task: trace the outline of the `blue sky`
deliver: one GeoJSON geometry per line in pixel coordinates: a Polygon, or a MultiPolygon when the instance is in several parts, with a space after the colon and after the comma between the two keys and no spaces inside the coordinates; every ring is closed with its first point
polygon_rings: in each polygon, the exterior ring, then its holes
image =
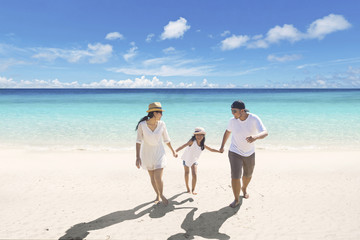
{"type": "Polygon", "coordinates": [[[129,1],[57,0],[38,1],[30,0],[0,0],[0,88],[55,87],[77,88],[86,87],[96,88],[151,87],[161,88],[166,87],[223,87],[258,88],[275,87],[306,88],[310,87],[323,88],[360,88],[360,2],[353,0],[300,0],[257,1],[231,0],[216,1],[204,0],[178,1],[168,0],[164,1],[136,0],[129,1]]]}

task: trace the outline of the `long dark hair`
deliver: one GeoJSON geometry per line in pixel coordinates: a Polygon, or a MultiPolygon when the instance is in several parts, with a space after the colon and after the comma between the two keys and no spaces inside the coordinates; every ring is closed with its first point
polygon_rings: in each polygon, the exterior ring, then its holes
{"type": "MultiPolygon", "coordinates": [[[[204,137],[200,143],[201,150],[203,151],[205,147],[205,135],[204,137]]],[[[196,145],[197,144],[195,135],[193,135],[189,141],[193,141],[193,145],[195,141],[196,145]]]]}
{"type": "Polygon", "coordinates": [[[142,122],[152,118],[153,116],[154,118],[154,112],[149,112],[147,116],[145,116],[142,118],[140,120],[137,125],[135,129],[135,131],[137,131],[139,124],[142,122]]]}

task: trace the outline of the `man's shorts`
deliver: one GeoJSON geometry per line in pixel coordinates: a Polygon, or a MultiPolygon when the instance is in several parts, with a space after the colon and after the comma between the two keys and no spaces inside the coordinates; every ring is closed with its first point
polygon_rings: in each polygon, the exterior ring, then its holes
{"type": "Polygon", "coordinates": [[[242,175],[242,169],[243,171],[243,176],[248,178],[252,177],[252,175],[255,165],[255,153],[254,153],[248,157],[245,157],[230,151],[229,151],[228,155],[231,167],[231,178],[234,179],[240,179],[242,175]]]}

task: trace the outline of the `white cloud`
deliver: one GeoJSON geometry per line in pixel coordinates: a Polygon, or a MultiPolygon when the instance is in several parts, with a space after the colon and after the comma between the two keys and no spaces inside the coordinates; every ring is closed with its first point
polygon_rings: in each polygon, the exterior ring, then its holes
{"type": "Polygon", "coordinates": [[[186,83],[182,82],[178,84],[177,87],[182,88],[195,88],[196,87],[196,83],[195,82],[191,83],[186,83]]]}
{"type": "Polygon", "coordinates": [[[167,54],[172,53],[173,53],[177,50],[173,47],[169,47],[165,49],[163,49],[163,52],[167,54]]]}
{"type": "Polygon", "coordinates": [[[201,84],[202,87],[213,88],[219,87],[219,85],[217,84],[210,83],[206,80],[208,79],[203,79],[202,86],[201,84]]]}
{"type": "Polygon", "coordinates": [[[102,44],[98,43],[93,45],[88,43],[88,48],[85,50],[79,50],[77,49],[71,50],[55,48],[36,48],[32,50],[38,52],[31,57],[39,59],[44,59],[48,61],[53,61],[59,58],[64,59],[70,63],[74,63],[79,61],[84,58],[88,58],[90,63],[103,63],[108,61],[112,54],[113,49],[111,45],[107,44],[102,44]]]}
{"type": "Polygon", "coordinates": [[[269,87],[275,87],[298,88],[360,88],[360,68],[354,68],[350,65],[347,70],[341,72],[337,72],[330,74],[323,75],[319,74],[312,76],[299,80],[287,83],[275,83],[268,86],[269,87]]]}
{"type": "Polygon", "coordinates": [[[116,81],[117,80],[110,80],[104,79],[99,82],[93,82],[89,84],[82,84],[83,87],[94,88],[158,88],[167,86],[169,84],[171,85],[172,83],[165,83],[165,84],[156,77],[153,77],[151,80],[146,78],[147,77],[143,76],[140,78],[136,78],[133,80],[129,79],[116,81]]]}
{"type": "Polygon", "coordinates": [[[282,40],[287,40],[291,42],[299,41],[302,37],[302,33],[296,29],[293,25],[284,24],[283,27],[277,26],[276,26],[268,31],[266,39],[269,43],[276,43],[282,40]]]}
{"type": "Polygon", "coordinates": [[[230,35],[231,33],[231,32],[227,30],[225,31],[220,35],[223,37],[230,35]]]}
{"type": "Polygon", "coordinates": [[[334,32],[344,30],[350,28],[351,24],[341,15],[331,14],[320,19],[318,19],[311,23],[309,27],[305,33],[301,32],[297,28],[290,24],[285,24],[282,26],[276,26],[270,29],[267,33],[265,38],[261,33],[252,37],[247,36],[243,35],[238,36],[234,35],[225,39],[221,43],[221,50],[230,50],[238,48],[244,46],[248,48],[268,48],[272,44],[278,43],[282,41],[288,41],[292,43],[302,40],[311,39],[323,39],[327,35],[334,32]]]}
{"type": "Polygon", "coordinates": [[[249,48],[267,48],[269,47],[269,43],[266,40],[262,39],[258,39],[260,40],[253,41],[248,43],[246,47],[249,48]]]}
{"type": "Polygon", "coordinates": [[[207,75],[211,68],[209,66],[187,67],[177,67],[166,65],[162,65],[162,66],[155,68],[150,69],[144,68],[117,68],[109,69],[110,71],[127,74],[130,75],[144,75],[165,76],[202,76],[207,75]]]}
{"type": "Polygon", "coordinates": [[[143,65],[145,66],[149,66],[160,65],[164,64],[170,61],[172,61],[172,58],[168,57],[164,57],[160,58],[156,58],[148,59],[144,61],[143,60],[143,65]]]}
{"type": "Polygon", "coordinates": [[[351,27],[351,24],[341,15],[330,14],[330,15],[324,17],[320,19],[315,20],[309,27],[307,31],[307,37],[310,38],[314,38],[323,39],[326,35],[336,31],[339,31],[347,29],[351,27]]]}
{"type": "Polygon", "coordinates": [[[110,32],[112,33],[108,33],[105,38],[105,39],[109,40],[113,40],[118,39],[123,40],[124,38],[124,36],[118,32],[110,32]]]}
{"type": "Polygon", "coordinates": [[[177,54],[170,54],[164,57],[148,59],[137,65],[127,66],[123,66],[115,68],[109,68],[108,71],[116,72],[131,75],[142,75],[165,76],[203,76],[208,74],[213,70],[213,66],[206,64],[202,64],[202,59],[186,59],[181,56],[177,54]]]}
{"type": "MultiPolygon", "coordinates": [[[[89,84],[82,84],[82,87],[91,88],[192,88],[197,86],[196,82],[188,83],[181,82],[178,84],[174,84],[173,82],[169,81],[164,82],[159,80],[156,76],[151,79],[149,79],[144,76],[143,76],[139,78],[135,78],[134,80],[129,79],[116,81],[117,80],[110,80],[104,79],[99,82],[93,82],[89,84]]],[[[203,85],[202,87],[214,87],[218,85],[207,83],[207,85],[203,85]]]]}
{"type": "Polygon", "coordinates": [[[147,35],[146,42],[151,42],[153,37],[156,36],[152,33],[147,35]]]}
{"type": "Polygon", "coordinates": [[[268,55],[267,60],[273,62],[286,62],[298,60],[302,58],[302,56],[300,55],[295,54],[291,55],[275,56],[277,55],[270,54],[272,55],[268,55]]]}
{"type": "Polygon", "coordinates": [[[20,60],[16,60],[12,58],[8,59],[6,59],[4,60],[0,59],[0,71],[5,71],[7,69],[12,66],[20,65],[24,65],[29,64],[25,62],[20,60]]]}
{"type": "Polygon", "coordinates": [[[179,56],[175,55],[170,55],[166,57],[148,59],[142,62],[142,65],[146,67],[150,66],[154,67],[155,66],[159,67],[163,65],[170,65],[175,67],[184,66],[192,67],[195,65],[200,63],[201,61],[198,59],[184,59],[179,56]]]}
{"type": "Polygon", "coordinates": [[[66,82],[62,82],[57,79],[51,80],[38,80],[40,79],[28,80],[14,81],[12,78],[8,79],[4,77],[0,77],[0,88],[77,88],[82,86],[77,82],[78,81],[68,83],[66,82]]]}
{"type": "Polygon", "coordinates": [[[245,35],[241,35],[237,36],[236,35],[232,35],[231,37],[224,39],[221,43],[221,49],[224,50],[230,50],[238,48],[242,46],[245,46],[247,42],[250,38],[249,37],[245,35]]]}
{"type": "Polygon", "coordinates": [[[6,56],[12,56],[15,54],[13,53],[20,54],[27,53],[27,50],[20,48],[17,47],[13,45],[0,43],[0,54],[6,56]]]}
{"type": "Polygon", "coordinates": [[[295,68],[299,69],[303,69],[309,67],[319,66],[319,64],[318,63],[315,63],[311,64],[306,64],[300,65],[295,68]]]}
{"type": "Polygon", "coordinates": [[[259,68],[254,68],[245,70],[240,72],[235,73],[232,75],[246,75],[254,72],[266,70],[269,68],[265,67],[257,67],[259,68]]]}
{"type": "Polygon", "coordinates": [[[15,85],[17,84],[13,81],[13,79],[11,78],[1,77],[0,75],[0,88],[4,88],[13,87],[15,85]]]}
{"type": "Polygon", "coordinates": [[[129,79],[116,81],[117,80],[110,80],[104,79],[98,82],[86,83],[80,84],[77,82],[66,83],[68,82],[62,82],[57,79],[51,80],[41,80],[37,79],[31,80],[22,80],[18,82],[14,81],[12,78],[0,77],[0,88],[152,88],[171,87],[176,86],[171,82],[167,82],[165,83],[161,81],[156,77],[151,78],[153,79],[147,79],[144,75],[140,78],[136,78],[133,80],[129,79]]]}
{"type": "Polygon", "coordinates": [[[164,27],[164,31],[161,35],[161,39],[163,40],[167,39],[178,38],[182,37],[186,31],[190,29],[190,27],[191,26],[187,25],[187,20],[184,18],[180,17],[177,21],[171,21],[164,27]]]}
{"type": "Polygon", "coordinates": [[[349,74],[353,75],[357,75],[359,80],[360,78],[360,68],[354,68],[351,66],[349,66],[348,71],[349,74]]]}
{"type": "Polygon", "coordinates": [[[110,58],[112,53],[112,46],[107,44],[105,45],[98,43],[94,45],[90,44],[88,44],[89,55],[91,56],[89,60],[90,63],[102,63],[107,62],[108,58],[110,58]]]}
{"type": "Polygon", "coordinates": [[[126,60],[124,61],[128,61],[133,58],[137,55],[137,51],[135,51],[139,48],[136,47],[134,42],[131,43],[132,46],[134,46],[130,48],[127,53],[123,55],[123,58],[126,60]]]}
{"type": "Polygon", "coordinates": [[[224,87],[227,88],[234,88],[237,86],[231,83],[229,84],[228,84],[224,87]]]}
{"type": "Polygon", "coordinates": [[[254,36],[253,35],[252,40],[258,40],[263,38],[263,35],[261,34],[259,34],[254,36]]]}
{"type": "Polygon", "coordinates": [[[338,59],[329,61],[314,63],[306,64],[297,66],[296,68],[298,69],[302,69],[310,67],[321,67],[335,65],[349,64],[353,64],[356,63],[356,64],[360,62],[360,57],[354,57],[356,58],[352,58],[338,59]]]}

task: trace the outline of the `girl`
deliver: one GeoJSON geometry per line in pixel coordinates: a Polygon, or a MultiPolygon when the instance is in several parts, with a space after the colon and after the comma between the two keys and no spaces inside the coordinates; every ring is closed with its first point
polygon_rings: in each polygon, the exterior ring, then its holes
{"type": "Polygon", "coordinates": [[[191,193],[195,195],[196,195],[195,188],[197,180],[197,160],[199,157],[201,153],[205,148],[210,151],[213,152],[219,152],[220,154],[220,151],[211,148],[205,145],[205,135],[206,133],[204,128],[198,127],[196,127],[194,132],[192,138],[186,143],[177,149],[176,152],[180,151],[181,150],[186,147],[186,149],[184,153],[181,158],[183,161],[184,168],[185,172],[185,181],[188,194],[189,192],[190,194],[189,181],[189,169],[191,166],[192,178],[192,188],[191,193]]]}
{"type": "Polygon", "coordinates": [[[163,169],[166,164],[166,157],[163,142],[165,142],[172,152],[175,159],[177,156],[171,145],[165,123],[160,120],[163,114],[163,110],[159,102],[150,103],[147,113],[149,114],[140,120],[136,127],[137,132],[136,149],[136,167],[139,168],[141,167],[148,171],[152,185],[156,194],[155,205],[161,201],[167,206],[168,201],[163,194],[163,180],[162,182],[163,169]]]}

